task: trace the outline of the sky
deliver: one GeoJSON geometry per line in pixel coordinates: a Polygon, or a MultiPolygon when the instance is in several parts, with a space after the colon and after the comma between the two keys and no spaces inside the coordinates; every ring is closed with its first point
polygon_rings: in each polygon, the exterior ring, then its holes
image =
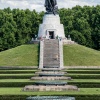
{"type": "MultiPolygon", "coordinates": [[[[35,9],[36,11],[40,12],[41,11],[45,11],[45,7],[44,6],[45,0],[0,0],[0,9],[1,9],[9,7],[12,9],[15,8],[23,9],[27,9],[27,8],[31,10],[35,9]]],[[[100,0],[57,0],[58,9],[59,8],[71,8],[77,5],[84,6],[85,5],[91,6],[95,5],[93,6],[100,5],[100,0]]]]}

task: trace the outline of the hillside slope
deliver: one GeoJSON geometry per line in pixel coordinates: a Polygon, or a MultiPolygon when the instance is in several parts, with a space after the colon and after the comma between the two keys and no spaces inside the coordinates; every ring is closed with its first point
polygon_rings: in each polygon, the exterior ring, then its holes
{"type": "MultiPolygon", "coordinates": [[[[0,53],[0,66],[38,66],[39,58],[39,46],[37,45],[21,45],[23,46],[19,46],[15,48],[1,52],[0,53]]],[[[64,65],[67,66],[100,66],[100,51],[97,51],[80,45],[64,45],[64,65]]]]}
{"type": "Polygon", "coordinates": [[[79,45],[75,44],[77,45],[64,45],[64,65],[67,66],[67,65],[70,66],[100,66],[100,51],[99,51],[92,49],[79,45]]]}
{"type": "Polygon", "coordinates": [[[39,56],[38,51],[39,53],[38,49],[39,51],[39,46],[37,45],[21,45],[23,46],[19,46],[15,48],[11,49],[1,52],[0,53],[0,66],[38,66],[38,60],[39,56]]]}

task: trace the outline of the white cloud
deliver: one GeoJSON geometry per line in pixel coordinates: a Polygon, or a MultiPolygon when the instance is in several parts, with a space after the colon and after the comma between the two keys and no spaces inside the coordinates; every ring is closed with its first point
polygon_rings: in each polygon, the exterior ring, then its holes
{"type": "Polygon", "coordinates": [[[94,3],[94,0],[62,0],[64,1],[58,0],[58,4],[59,8],[71,8],[77,5],[83,6],[86,5],[90,6],[100,4],[100,1],[99,3],[97,2],[96,1],[96,0],[95,1],[94,3]]]}
{"type": "MultiPolygon", "coordinates": [[[[5,8],[10,7],[13,9],[14,8],[26,9],[29,8],[31,10],[36,9],[38,11],[44,11],[45,9],[44,5],[45,1],[46,0],[0,0],[0,7],[1,9],[5,8]]],[[[100,0],[57,0],[58,4],[58,7],[61,8],[71,8],[77,5],[84,6],[85,5],[89,5],[90,6],[100,4],[100,0]]]]}
{"type": "Polygon", "coordinates": [[[17,4],[15,2],[11,1],[7,1],[7,5],[8,4],[12,6],[17,6],[17,4]]]}

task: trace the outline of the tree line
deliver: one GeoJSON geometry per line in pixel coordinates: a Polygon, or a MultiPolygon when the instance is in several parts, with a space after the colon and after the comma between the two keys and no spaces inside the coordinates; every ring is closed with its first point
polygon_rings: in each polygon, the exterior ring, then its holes
{"type": "MultiPolygon", "coordinates": [[[[42,19],[44,14],[44,12],[39,12],[41,13],[36,12],[35,10],[31,11],[28,9],[24,10],[16,9],[5,8],[5,9],[0,10],[0,51],[6,50],[12,48],[26,43],[31,40],[32,36],[34,38],[35,35],[39,33],[38,32],[39,24],[42,23],[42,19]]],[[[71,9],[64,9],[66,8],[59,9],[59,14],[61,19],[61,23],[64,24],[66,38],[69,34],[73,40],[78,43],[85,46],[99,50],[100,50],[100,5],[95,6],[97,7],[91,6],[93,7],[87,6],[83,6],[85,7],[78,6],[74,7],[71,9]]]]}

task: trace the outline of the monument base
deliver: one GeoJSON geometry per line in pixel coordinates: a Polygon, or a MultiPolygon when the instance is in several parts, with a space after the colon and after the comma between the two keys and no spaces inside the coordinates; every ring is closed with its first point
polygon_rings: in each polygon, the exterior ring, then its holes
{"type": "Polygon", "coordinates": [[[75,100],[75,98],[74,97],[62,96],[35,96],[33,97],[29,97],[25,100],[75,100]]]}
{"type": "MultiPolygon", "coordinates": [[[[56,85],[58,84],[54,85],[51,85],[50,83],[50,86],[48,82],[48,85],[28,85],[23,88],[23,91],[33,92],[34,91],[79,91],[78,87],[73,85],[56,85]]],[[[59,84],[60,84],[60,83],[59,82],[59,84]]],[[[62,83],[61,82],[61,84],[62,84],[62,83]]]]}
{"type": "Polygon", "coordinates": [[[60,24],[60,18],[58,14],[57,15],[51,14],[45,14],[43,18],[43,22],[44,23],[40,24],[38,34],[38,38],[45,38],[56,39],[57,37],[64,38],[65,38],[64,29],[64,28],[63,24],[60,24]]]}

